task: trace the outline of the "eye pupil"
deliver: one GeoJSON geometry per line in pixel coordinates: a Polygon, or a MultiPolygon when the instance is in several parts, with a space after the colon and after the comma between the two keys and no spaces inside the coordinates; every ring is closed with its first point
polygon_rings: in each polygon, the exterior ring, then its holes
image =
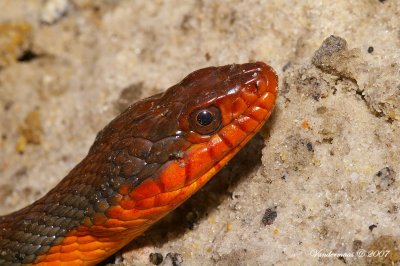
{"type": "Polygon", "coordinates": [[[212,123],[214,118],[211,112],[207,111],[208,110],[204,110],[200,112],[199,112],[196,119],[199,124],[203,126],[206,126],[212,123]]]}
{"type": "Polygon", "coordinates": [[[209,135],[215,133],[220,127],[222,123],[221,111],[215,106],[206,106],[208,107],[196,109],[191,112],[188,117],[187,116],[191,132],[192,131],[201,135],[209,135]]]}

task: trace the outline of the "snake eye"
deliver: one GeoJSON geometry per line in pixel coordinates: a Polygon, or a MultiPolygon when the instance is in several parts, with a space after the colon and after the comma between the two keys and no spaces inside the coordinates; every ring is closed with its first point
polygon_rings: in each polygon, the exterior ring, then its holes
{"type": "Polygon", "coordinates": [[[213,106],[209,106],[211,107],[194,110],[191,114],[190,114],[189,120],[190,118],[190,126],[192,130],[202,135],[209,135],[219,129],[221,125],[221,115],[220,111],[217,107],[213,106]]]}

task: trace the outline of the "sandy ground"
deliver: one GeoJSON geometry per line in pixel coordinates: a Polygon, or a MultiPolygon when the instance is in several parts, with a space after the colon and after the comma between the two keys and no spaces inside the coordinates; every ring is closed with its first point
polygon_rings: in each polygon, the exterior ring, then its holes
{"type": "Polygon", "coordinates": [[[232,162],[202,190],[160,223],[105,263],[127,265],[152,265],[158,261],[165,265],[391,265],[400,264],[400,184],[400,2],[395,0],[333,1],[322,0],[240,1],[170,1],[0,0],[0,214],[19,209],[43,195],[85,156],[97,132],[130,103],[164,90],[195,69],[211,65],[263,61],[274,67],[280,76],[280,94],[277,108],[264,129],[232,162]]]}

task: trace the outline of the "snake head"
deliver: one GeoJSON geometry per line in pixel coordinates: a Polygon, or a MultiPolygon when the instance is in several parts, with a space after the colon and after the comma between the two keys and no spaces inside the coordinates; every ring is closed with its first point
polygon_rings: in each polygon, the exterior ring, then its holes
{"type": "MultiPolygon", "coordinates": [[[[238,64],[201,69],[190,74],[177,85],[180,89],[178,94],[174,91],[174,99],[185,102],[178,118],[180,133],[184,139],[193,144],[185,151],[185,155],[182,160],[185,170],[185,183],[198,182],[203,183],[229,161],[240,148],[244,146],[261,127],[268,118],[273,110],[276,102],[278,83],[278,77],[271,67],[260,61],[255,63],[238,64]]],[[[172,92],[167,91],[165,96],[172,96],[172,92]]],[[[175,184],[178,186],[183,184],[175,184]]]]}
{"type": "MultiPolygon", "coordinates": [[[[265,121],[274,108],[277,91],[278,78],[273,69],[264,63],[260,62],[238,65],[238,64],[201,69],[190,74],[179,84],[183,89],[181,93],[192,95],[184,101],[185,105],[178,119],[179,125],[186,138],[194,143],[199,143],[208,141],[216,134],[221,134],[220,129],[224,132],[229,129],[236,132],[235,135],[246,135],[251,133],[257,126],[265,121]]],[[[235,146],[240,143],[232,139],[232,140],[229,146],[235,146]]],[[[225,141],[230,142],[229,135],[225,141]]]]}

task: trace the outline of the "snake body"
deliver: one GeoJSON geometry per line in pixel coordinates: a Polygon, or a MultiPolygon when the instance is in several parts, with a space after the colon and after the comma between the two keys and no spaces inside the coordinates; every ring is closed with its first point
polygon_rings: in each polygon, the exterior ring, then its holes
{"type": "Polygon", "coordinates": [[[25,208],[0,218],[0,265],[95,265],[114,253],[182,203],[199,189],[237,153],[263,125],[273,110],[277,93],[277,77],[273,69],[263,62],[204,68],[191,73],[180,82],[162,93],[140,101],[132,105],[99,132],[86,157],[68,173],[64,179],[43,197],[25,208]]]}

